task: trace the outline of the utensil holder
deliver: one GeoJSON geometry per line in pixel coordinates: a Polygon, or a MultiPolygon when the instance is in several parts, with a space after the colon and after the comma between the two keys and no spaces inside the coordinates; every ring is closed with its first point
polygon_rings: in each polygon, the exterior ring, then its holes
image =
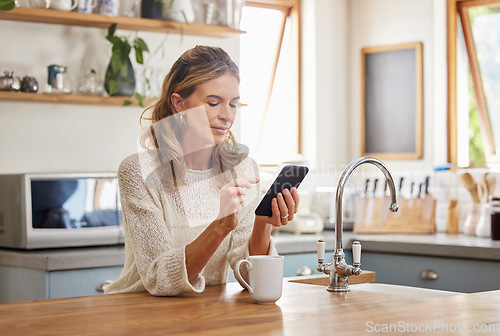
{"type": "Polygon", "coordinates": [[[467,235],[475,235],[476,233],[476,227],[479,220],[481,216],[482,207],[480,203],[472,203],[470,207],[461,232],[467,235]]]}
{"type": "Polygon", "coordinates": [[[399,208],[398,212],[393,213],[388,210],[388,197],[372,199],[374,198],[359,197],[358,203],[367,201],[368,205],[371,201],[375,201],[373,214],[370,219],[370,206],[358,207],[357,210],[365,213],[357,213],[353,231],[357,233],[404,233],[427,234],[436,233],[435,218],[436,200],[429,195],[424,198],[410,199],[399,198],[398,202],[399,208]]]}

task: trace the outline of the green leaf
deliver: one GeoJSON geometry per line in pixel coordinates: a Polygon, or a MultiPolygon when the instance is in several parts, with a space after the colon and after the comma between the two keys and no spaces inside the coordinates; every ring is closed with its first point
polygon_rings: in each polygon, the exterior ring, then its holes
{"type": "Polygon", "coordinates": [[[121,44],[116,45],[116,52],[119,56],[121,58],[122,62],[126,61],[129,55],[131,50],[131,46],[128,43],[128,42],[122,40],[120,43],[121,44]]]}
{"type": "Polygon", "coordinates": [[[114,22],[108,29],[108,33],[107,37],[109,40],[109,37],[113,37],[115,33],[117,26],[116,22],[115,24],[114,22]]]}
{"type": "Polygon", "coordinates": [[[143,97],[139,92],[138,94],[136,91],[135,96],[138,101],[138,104],[140,107],[144,107],[143,102],[143,97]]]}
{"type": "Polygon", "coordinates": [[[119,54],[113,53],[110,60],[110,64],[112,69],[113,77],[115,77],[119,70],[122,66],[122,60],[119,54]]]}
{"type": "Polygon", "coordinates": [[[131,101],[127,99],[128,100],[124,100],[123,105],[123,106],[127,106],[132,105],[132,102],[131,101]]]}
{"type": "Polygon", "coordinates": [[[128,77],[121,77],[120,80],[123,83],[133,83],[133,79],[128,77]]]}
{"type": "Polygon", "coordinates": [[[120,80],[123,82],[129,82],[133,81],[128,77],[128,67],[127,63],[123,63],[121,66],[120,71],[120,80]]]}
{"type": "Polygon", "coordinates": [[[111,36],[109,34],[106,38],[113,46],[114,49],[117,45],[121,44],[121,40],[120,38],[116,36],[111,36]]]}
{"type": "Polygon", "coordinates": [[[111,81],[107,81],[108,91],[109,95],[111,96],[119,92],[119,86],[115,80],[109,80],[111,81]]]}
{"type": "Polygon", "coordinates": [[[15,1],[13,0],[0,0],[0,10],[5,11],[7,11],[12,10],[15,6],[15,1]]]}
{"type": "Polygon", "coordinates": [[[143,58],[143,54],[141,50],[140,49],[140,48],[134,46],[136,58],[136,60],[138,64],[142,64],[144,63],[143,58]]]}
{"type": "Polygon", "coordinates": [[[134,46],[135,46],[142,50],[141,51],[145,52],[149,52],[148,46],[147,45],[145,41],[141,38],[137,37],[134,42],[134,46]]]}
{"type": "Polygon", "coordinates": [[[183,17],[186,24],[189,24],[187,17],[183,9],[181,12],[181,13],[183,17]]]}

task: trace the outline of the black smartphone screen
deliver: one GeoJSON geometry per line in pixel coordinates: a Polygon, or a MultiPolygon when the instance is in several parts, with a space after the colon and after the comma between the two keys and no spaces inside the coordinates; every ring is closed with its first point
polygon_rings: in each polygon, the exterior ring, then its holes
{"type": "Polygon", "coordinates": [[[281,171],[276,178],[259,204],[255,211],[255,215],[264,216],[272,217],[272,212],[271,203],[273,198],[274,198],[281,192],[285,189],[289,190],[293,187],[298,188],[300,184],[309,171],[308,167],[302,166],[290,165],[286,165],[281,171]]]}

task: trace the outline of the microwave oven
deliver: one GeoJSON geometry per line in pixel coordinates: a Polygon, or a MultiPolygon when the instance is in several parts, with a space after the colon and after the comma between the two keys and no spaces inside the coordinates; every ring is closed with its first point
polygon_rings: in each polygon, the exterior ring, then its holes
{"type": "Polygon", "coordinates": [[[110,173],[53,173],[51,174],[20,174],[0,175],[0,247],[23,249],[33,249],[87,246],[118,245],[124,243],[123,227],[118,184],[116,174],[110,173]]]}

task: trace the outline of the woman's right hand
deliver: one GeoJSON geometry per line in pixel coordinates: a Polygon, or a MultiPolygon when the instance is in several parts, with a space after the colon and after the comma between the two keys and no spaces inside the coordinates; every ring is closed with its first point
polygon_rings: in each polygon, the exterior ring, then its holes
{"type": "Polygon", "coordinates": [[[231,231],[235,229],[238,223],[237,214],[241,206],[244,201],[244,197],[247,193],[255,184],[259,182],[259,179],[254,177],[240,176],[238,178],[233,180],[221,188],[220,201],[220,211],[217,219],[221,221],[225,228],[231,231]]]}

